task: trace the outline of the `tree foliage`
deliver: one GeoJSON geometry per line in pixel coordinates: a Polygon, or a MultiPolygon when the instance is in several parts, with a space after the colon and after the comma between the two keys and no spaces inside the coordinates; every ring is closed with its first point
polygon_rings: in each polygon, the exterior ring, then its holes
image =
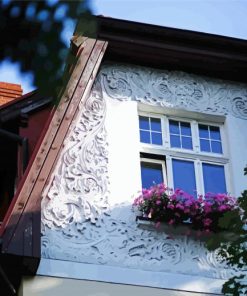
{"type": "MultiPolygon", "coordinates": [[[[239,198],[239,205],[241,210],[240,214],[238,210],[231,212],[226,213],[219,221],[219,225],[227,231],[227,235],[222,233],[218,233],[213,236],[207,243],[208,249],[214,249],[219,248],[220,255],[222,256],[223,260],[226,260],[227,264],[233,268],[238,271],[239,274],[231,278],[223,285],[222,292],[227,295],[247,295],[247,190],[244,190],[239,198]]],[[[247,175],[247,166],[244,170],[245,175],[247,175]]]]}
{"type": "Polygon", "coordinates": [[[86,32],[87,36],[95,34],[95,23],[90,11],[88,1],[84,0],[78,1],[58,1],[54,0],[40,1],[4,1],[0,2],[0,29],[1,33],[0,44],[0,60],[9,59],[14,62],[18,61],[22,72],[31,71],[34,75],[34,84],[42,94],[56,96],[62,85],[65,85],[69,77],[68,72],[64,71],[69,64],[73,64],[75,60],[71,54],[70,56],[68,47],[61,38],[61,33],[65,28],[69,21],[74,23],[78,20],[75,30],[76,35],[82,34],[86,32]]]}

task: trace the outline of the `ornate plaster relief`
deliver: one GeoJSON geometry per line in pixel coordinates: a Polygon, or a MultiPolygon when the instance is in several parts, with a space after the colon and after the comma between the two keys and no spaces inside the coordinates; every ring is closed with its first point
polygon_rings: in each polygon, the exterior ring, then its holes
{"type": "Polygon", "coordinates": [[[46,258],[57,259],[88,263],[127,267],[137,269],[195,275],[223,279],[228,277],[234,272],[223,264],[217,252],[208,252],[200,241],[196,241],[184,236],[179,236],[173,239],[163,232],[139,229],[135,221],[135,215],[131,209],[131,205],[127,203],[109,204],[108,197],[108,158],[105,125],[106,105],[102,90],[112,98],[120,100],[133,100],[148,104],[173,108],[183,108],[187,110],[205,112],[216,114],[231,114],[240,118],[247,119],[247,93],[243,86],[205,78],[180,72],[159,71],[139,67],[106,65],[101,70],[89,97],[86,102],[81,104],[80,110],[66,140],[50,184],[43,193],[42,210],[42,256],[46,258]]]}
{"type": "Polygon", "coordinates": [[[247,85],[216,79],[175,71],[157,70],[149,68],[127,65],[114,65],[109,64],[104,66],[100,74],[102,86],[107,94],[114,99],[123,100],[132,100],[155,106],[159,106],[169,108],[184,109],[190,111],[194,111],[220,115],[224,115],[231,114],[237,118],[247,119],[247,85]]]}

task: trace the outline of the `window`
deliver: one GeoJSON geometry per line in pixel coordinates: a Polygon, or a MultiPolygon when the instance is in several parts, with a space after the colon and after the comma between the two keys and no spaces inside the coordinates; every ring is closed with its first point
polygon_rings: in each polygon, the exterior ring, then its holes
{"type": "Polygon", "coordinates": [[[139,116],[140,139],[140,141],[143,143],[148,143],[156,145],[161,145],[163,144],[162,137],[161,122],[160,118],[156,118],[150,117],[139,116]]]}
{"type": "Polygon", "coordinates": [[[220,165],[217,165],[209,163],[202,163],[203,175],[204,184],[205,192],[221,192],[225,193],[226,191],[226,186],[225,177],[224,166],[220,165]]]}
{"type": "Polygon", "coordinates": [[[145,162],[144,158],[141,162],[141,174],[142,184],[142,188],[148,188],[155,184],[163,183],[164,181],[164,172],[163,174],[164,169],[163,165],[161,162],[155,161],[156,162],[147,160],[145,162]]]}
{"type": "Polygon", "coordinates": [[[196,182],[195,173],[194,162],[192,161],[177,159],[173,158],[172,161],[173,181],[173,187],[176,188],[180,188],[182,189],[186,192],[192,195],[196,195],[196,182]]]}
{"type": "Polygon", "coordinates": [[[139,117],[140,145],[140,152],[145,153],[145,160],[141,158],[141,171],[142,187],[147,188],[154,184],[165,182],[171,188],[179,188],[194,196],[208,192],[219,193],[225,193],[229,192],[229,185],[226,180],[226,174],[229,161],[225,153],[223,137],[224,129],[223,124],[202,122],[188,119],[183,119],[154,114],[145,114],[141,113],[139,117]],[[153,155],[149,159],[148,155],[153,155]],[[160,160],[163,155],[163,161],[160,160]]]}
{"type": "Polygon", "coordinates": [[[218,126],[211,126],[199,124],[199,128],[200,146],[200,150],[203,151],[207,152],[218,153],[222,154],[222,148],[221,139],[220,130],[218,126]]]}
{"type": "Polygon", "coordinates": [[[173,120],[169,120],[169,130],[171,147],[174,147],[186,149],[193,149],[192,146],[192,139],[191,128],[190,123],[186,122],[175,121],[173,120]]]}

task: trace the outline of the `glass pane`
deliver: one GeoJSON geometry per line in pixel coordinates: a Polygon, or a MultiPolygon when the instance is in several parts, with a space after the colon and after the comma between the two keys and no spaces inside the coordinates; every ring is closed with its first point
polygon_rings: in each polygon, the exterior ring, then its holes
{"type": "Polygon", "coordinates": [[[226,186],[225,177],[224,166],[223,166],[204,163],[202,165],[203,169],[203,173],[204,185],[205,193],[211,192],[212,193],[226,193],[226,186]]]}
{"type": "Polygon", "coordinates": [[[140,129],[144,129],[148,130],[150,129],[149,124],[149,118],[147,117],[139,116],[139,127],[140,129]]]}
{"type": "Polygon", "coordinates": [[[151,130],[154,131],[160,131],[161,133],[161,120],[158,118],[151,118],[151,130]]]}
{"type": "Polygon", "coordinates": [[[191,130],[190,123],[182,122],[180,124],[181,130],[181,134],[184,135],[191,136],[191,130]]]}
{"type": "Polygon", "coordinates": [[[161,145],[162,145],[162,135],[163,134],[159,133],[152,132],[151,134],[152,140],[152,144],[161,145]]]}
{"type": "Polygon", "coordinates": [[[217,141],[211,141],[211,144],[212,152],[217,153],[222,153],[222,147],[221,142],[217,141]]]}
{"type": "Polygon", "coordinates": [[[179,122],[171,120],[169,120],[169,128],[170,134],[180,134],[179,129],[179,122]]]}
{"type": "Polygon", "coordinates": [[[149,187],[154,185],[155,184],[163,183],[163,176],[162,169],[162,165],[160,164],[145,162],[141,162],[141,174],[142,184],[142,188],[149,188],[149,187]]]}
{"type": "Polygon", "coordinates": [[[204,125],[201,125],[200,123],[199,128],[199,137],[202,138],[209,138],[209,135],[208,126],[204,125]]]}
{"type": "Polygon", "coordinates": [[[192,150],[192,138],[190,137],[183,137],[182,135],[182,148],[188,149],[192,150]]]}
{"type": "Polygon", "coordinates": [[[211,139],[217,140],[221,140],[220,131],[219,127],[211,126],[210,127],[210,135],[211,139]]]}
{"type": "Polygon", "coordinates": [[[180,138],[179,136],[171,135],[170,134],[170,139],[171,147],[176,147],[181,148],[180,138]]]}
{"type": "Polygon", "coordinates": [[[209,140],[200,139],[200,150],[203,151],[207,152],[211,152],[210,148],[210,144],[209,140]]]}
{"type": "Polygon", "coordinates": [[[195,179],[194,162],[174,159],[172,161],[173,172],[174,188],[174,190],[178,188],[194,196],[196,196],[196,183],[195,179]]]}
{"type": "Polygon", "coordinates": [[[140,141],[144,143],[151,143],[150,138],[150,132],[148,131],[141,131],[140,129],[140,141]]]}

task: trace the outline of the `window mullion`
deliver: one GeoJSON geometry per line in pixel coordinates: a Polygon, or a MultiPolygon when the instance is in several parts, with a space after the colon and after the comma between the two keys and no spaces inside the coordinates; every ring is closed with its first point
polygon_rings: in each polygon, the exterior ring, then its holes
{"type": "Polygon", "coordinates": [[[163,135],[164,133],[163,138],[164,138],[163,140],[164,146],[166,149],[170,148],[170,140],[169,125],[169,118],[168,120],[167,116],[164,116],[164,122],[163,135]]]}
{"type": "Polygon", "coordinates": [[[203,175],[202,168],[202,164],[201,160],[197,159],[195,162],[195,171],[196,179],[197,191],[197,195],[203,195],[205,194],[204,187],[203,175]]]}
{"type": "Polygon", "coordinates": [[[196,121],[192,121],[191,124],[192,141],[193,149],[196,153],[199,153],[200,149],[200,143],[199,136],[198,125],[196,121]]]}
{"type": "Polygon", "coordinates": [[[170,188],[174,188],[173,176],[172,163],[172,157],[169,155],[166,156],[167,173],[167,186],[170,188]]]}
{"type": "Polygon", "coordinates": [[[179,127],[179,132],[180,144],[180,148],[182,148],[182,136],[181,127],[181,123],[182,122],[178,121],[179,127]]]}

